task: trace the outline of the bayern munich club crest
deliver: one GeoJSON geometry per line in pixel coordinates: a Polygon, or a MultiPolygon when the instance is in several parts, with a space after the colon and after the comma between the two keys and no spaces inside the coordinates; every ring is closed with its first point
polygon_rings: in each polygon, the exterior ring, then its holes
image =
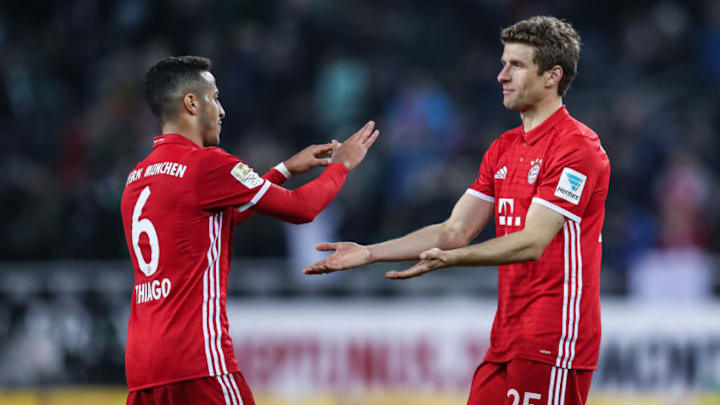
{"type": "Polygon", "coordinates": [[[538,158],[537,158],[531,162],[531,166],[529,170],[527,179],[529,184],[534,184],[537,179],[542,161],[542,159],[538,158]]]}

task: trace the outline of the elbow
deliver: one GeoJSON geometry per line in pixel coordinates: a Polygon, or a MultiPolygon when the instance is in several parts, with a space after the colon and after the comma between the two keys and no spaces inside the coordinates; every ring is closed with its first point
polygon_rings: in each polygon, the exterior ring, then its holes
{"type": "Polygon", "coordinates": [[[536,261],[540,259],[544,251],[544,247],[534,246],[531,247],[526,250],[527,261],[536,261]]]}
{"type": "Polygon", "coordinates": [[[456,249],[467,246],[474,236],[466,233],[460,226],[456,226],[445,224],[443,227],[443,235],[439,238],[439,242],[437,247],[446,250],[456,249]]]}
{"type": "Polygon", "coordinates": [[[542,256],[548,244],[543,241],[534,241],[530,246],[525,249],[525,253],[528,261],[535,261],[539,260],[542,256]]]}
{"type": "Polygon", "coordinates": [[[298,225],[307,223],[312,222],[317,215],[317,213],[307,212],[303,212],[297,216],[290,219],[289,222],[298,225]]]}

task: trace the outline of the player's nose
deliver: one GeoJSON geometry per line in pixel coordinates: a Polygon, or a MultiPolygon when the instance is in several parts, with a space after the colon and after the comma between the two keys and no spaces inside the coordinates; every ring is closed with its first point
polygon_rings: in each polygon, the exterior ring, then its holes
{"type": "Polygon", "coordinates": [[[505,83],[510,81],[510,77],[508,73],[508,68],[509,64],[504,66],[503,67],[497,77],[497,81],[500,83],[505,83]]]}

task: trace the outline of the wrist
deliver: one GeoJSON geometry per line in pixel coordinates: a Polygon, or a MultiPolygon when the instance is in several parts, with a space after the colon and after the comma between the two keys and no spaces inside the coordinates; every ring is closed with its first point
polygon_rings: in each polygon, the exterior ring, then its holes
{"type": "Polygon", "coordinates": [[[294,173],[286,166],[285,162],[281,162],[273,168],[277,170],[287,179],[289,179],[294,173]]]}
{"type": "Polygon", "coordinates": [[[376,249],[373,247],[376,245],[371,245],[367,246],[363,246],[366,252],[367,258],[367,264],[375,263],[378,259],[378,253],[376,249]]]}
{"type": "Polygon", "coordinates": [[[344,163],[338,162],[334,162],[332,163],[331,163],[327,166],[328,168],[333,167],[337,167],[341,170],[347,173],[349,173],[350,170],[348,168],[344,163]]]}
{"type": "Polygon", "coordinates": [[[449,267],[454,266],[459,264],[459,260],[460,258],[458,253],[459,253],[457,249],[452,249],[454,250],[449,250],[442,252],[442,256],[441,257],[444,264],[449,267]]]}

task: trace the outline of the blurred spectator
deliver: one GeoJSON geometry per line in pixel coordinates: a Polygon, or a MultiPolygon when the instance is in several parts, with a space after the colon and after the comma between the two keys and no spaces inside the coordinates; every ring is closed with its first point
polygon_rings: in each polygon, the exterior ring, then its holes
{"type": "MultiPolygon", "coordinates": [[[[638,256],[652,247],[682,243],[716,255],[720,249],[720,214],[699,215],[681,199],[717,192],[717,179],[700,180],[674,166],[673,150],[684,140],[695,153],[693,168],[700,173],[719,173],[720,82],[716,67],[720,51],[720,3],[713,0],[694,2],[646,1],[579,7],[561,2],[463,2],[450,4],[361,2],[339,5],[329,0],[262,2],[137,1],[121,0],[100,3],[76,0],[45,3],[40,13],[23,3],[8,4],[0,13],[0,188],[1,219],[0,256],[6,259],[125,258],[127,251],[120,225],[117,202],[130,166],[148,151],[159,128],[144,105],[142,77],[149,65],[166,55],[196,53],[212,57],[227,113],[221,145],[264,170],[308,143],[325,142],[371,117],[384,133],[364,168],[350,179],[324,234],[369,241],[408,231],[419,224],[446,217],[454,199],[471,183],[484,152],[502,129],[518,124],[516,115],[504,111],[496,78],[500,58],[499,27],[529,14],[552,13],[571,20],[585,38],[578,79],[567,96],[575,114],[598,130],[613,164],[605,236],[606,250],[605,271],[621,279],[638,256]],[[679,196],[672,203],[653,199],[653,186],[664,172],[679,196]]],[[[253,217],[245,234],[237,236],[235,254],[246,256],[279,256],[300,248],[281,243],[283,228],[253,217]]]]}
{"type": "Polygon", "coordinates": [[[680,149],[672,154],[668,169],[661,174],[656,185],[655,198],[659,207],[659,246],[640,255],[632,266],[629,279],[630,294],[636,298],[664,301],[669,300],[676,301],[705,300],[712,296],[712,274],[711,261],[707,254],[709,231],[706,214],[712,207],[708,204],[712,181],[700,165],[695,155],[690,151],[680,149]]]}

